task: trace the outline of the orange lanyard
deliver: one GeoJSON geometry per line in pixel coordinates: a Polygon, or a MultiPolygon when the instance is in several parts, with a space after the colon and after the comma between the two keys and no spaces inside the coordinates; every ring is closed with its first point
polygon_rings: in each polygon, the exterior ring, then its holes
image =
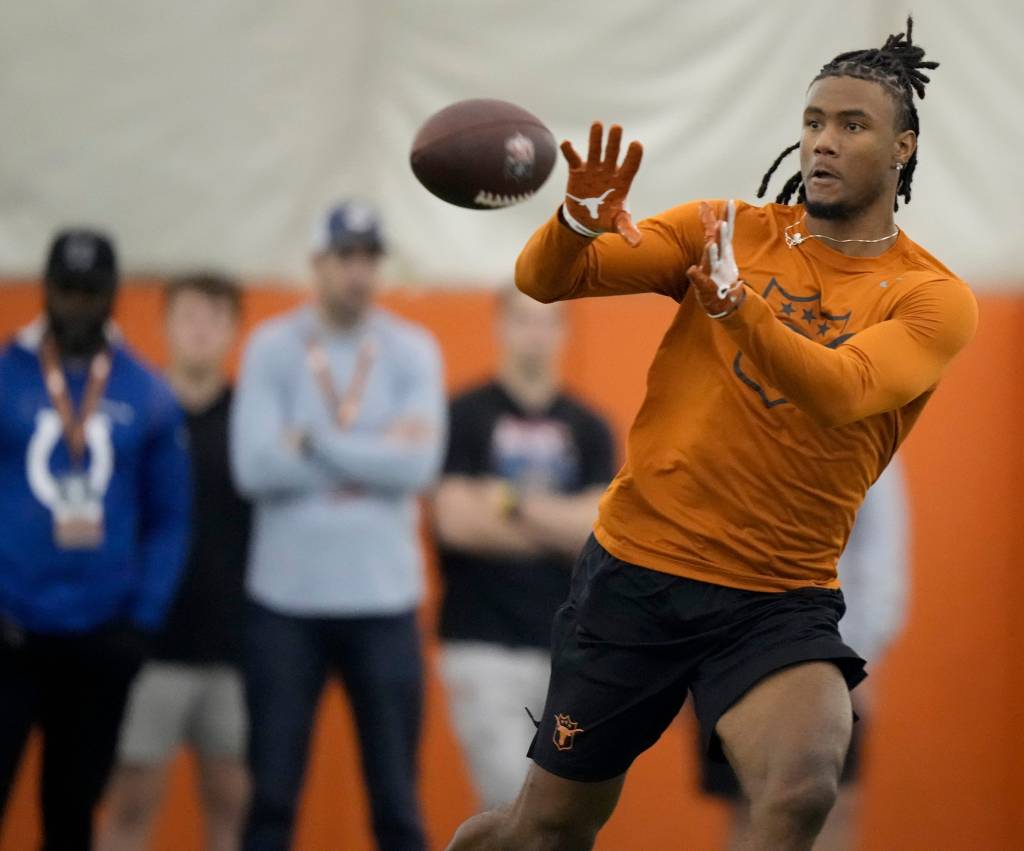
{"type": "Polygon", "coordinates": [[[307,358],[310,369],[319,385],[329,409],[333,414],[336,424],[341,428],[348,428],[355,420],[359,412],[371,368],[376,356],[376,345],[372,339],[367,338],[359,345],[352,377],[345,391],[339,395],[335,385],[326,351],[319,337],[313,336],[307,342],[307,358]]]}
{"type": "Polygon", "coordinates": [[[46,334],[40,344],[40,359],[44,382],[51,402],[61,421],[64,435],[72,462],[77,467],[84,459],[86,447],[85,424],[97,409],[105,391],[111,367],[110,355],[105,349],[95,355],[90,364],[87,382],[80,409],[76,412],[72,402],[56,345],[51,335],[46,334]]]}

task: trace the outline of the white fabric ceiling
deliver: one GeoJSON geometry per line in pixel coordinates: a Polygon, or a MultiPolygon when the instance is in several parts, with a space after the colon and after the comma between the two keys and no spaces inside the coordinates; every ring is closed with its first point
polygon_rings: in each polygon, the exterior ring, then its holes
{"type": "MultiPolygon", "coordinates": [[[[209,263],[257,279],[302,277],[313,220],[331,199],[353,195],[380,203],[395,251],[391,275],[406,280],[488,284],[508,277],[518,249],[534,227],[556,207],[565,181],[561,162],[539,197],[511,210],[478,213],[447,206],[419,187],[408,168],[408,148],[417,127],[432,111],[461,98],[487,95],[517,102],[544,118],[556,136],[583,141],[592,118],[619,122],[647,148],[631,201],[635,214],[653,213],[690,198],[735,196],[751,200],[762,173],[783,146],[797,138],[803,92],[820,65],[841,50],[875,45],[902,24],[906,2],[823,0],[720,0],[715,3],[651,0],[621,2],[526,0],[230,0],[157,3],[122,0],[14,0],[5,4],[0,39],[0,112],[4,128],[0,168],[0,275],[35,274],[52,228],[75,220],[102,224],[116,232],[127,267],[134,272],[160,272],[209,263]]],[[[1018,199],[1024,182],[1020,153],[1024,140],[1024,5],[1017,0],[931,0],[917,4],[917,38],[942,64],[921,108],[923,133],[913,203],[898,219],[910,234],[979,288],[1024,287],[1024,219],[1018,199]]]]}

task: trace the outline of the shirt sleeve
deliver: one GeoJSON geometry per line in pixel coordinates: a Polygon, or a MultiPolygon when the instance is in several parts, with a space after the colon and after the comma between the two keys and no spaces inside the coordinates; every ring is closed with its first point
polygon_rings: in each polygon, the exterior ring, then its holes
{"type": "Polygon", "coordinates": [[[618,234],[608,234],[592,239],[577,234],[562,222],[558,213],[535,232],[517,259],[515,277],[517,288],[540,302],[549,302],[586,297],[646,293],[659,293],[681,302],[687,288],[686,268],[699,262],[703,248],[703,231],[699,217],[699,201],[682,205],[638,223],[643,241],[635,248],[628,246],[618,234]]]}
{"type": "Polygon", "coordinates": [[[394,421],[414,423],[422,431],[413,438],[378,434],[339,431],[331,427],[315,428],[310,435],[312,457],[331,468],[349,484],[405,492],[421,490],[429,485],[439,473],[446,437],[446,412],[441,357],[436,345],[431,341],[407,359],[408,368],[400,392],[401,400],[394,413],[394,421]]]}
{"type": "Polygon", "coordinates": [[[281,356],[272,339],[257,331],[246,348],[238,382],[233,396],[229,427],[229,450],[232,473],[238,492],[250,499],[326,490],[335,485],[328,474],[289,446],[285,438],[288,377],[284,371],[281,356]]]}
{"type": "Polygon", "coordinates": [[[719,321],[723,329],[773,386],[823,427],[836,427],[903,406],[935,386],[952,359],[973,337],[977,323],[977,304],[970,290],[958,280],[942,279],[919,285],[900,302],[890,319],[865,329],[841,347],[832,350],[794,332],[779,321],[766,301],[748,287],[744,304],[731,315],[719,321]]]}
{"type": "Polygon", "coordinates": [[[140,578],[132,611],[132,620],[143,629],[154,632],[162,625],[179,583],[187,554],[190,536],[192,495],[190,462],[183,414],[169,391],[161,387],[151,413],[151,423],[142,452],[141,478],[139,484],[140,514],[139,526],[140,578]]]}

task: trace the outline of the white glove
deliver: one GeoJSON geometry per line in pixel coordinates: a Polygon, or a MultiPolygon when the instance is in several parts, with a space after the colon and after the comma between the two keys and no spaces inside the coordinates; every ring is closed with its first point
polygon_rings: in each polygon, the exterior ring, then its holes
{"type": "Polygon", "coordinates": [[[709,246],[710,277],[717,286],[718,297],[723,300],[727,297],[739,278],[739,271],[734,255],[732,242],[735,226],[736,205],[734,200],[729,200],[727,207],[727,218],[718,228],[718,241],[709,246]]]}

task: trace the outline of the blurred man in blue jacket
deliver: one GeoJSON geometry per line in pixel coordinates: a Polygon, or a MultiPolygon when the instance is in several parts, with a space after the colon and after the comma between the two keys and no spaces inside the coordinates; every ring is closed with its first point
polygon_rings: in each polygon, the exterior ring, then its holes
{"type": "Polygon", "coordinates": [[[38,724],[43,736],[42,798],[44,849],[90,849],[93,811],[109,774],[128,688],[146,653],[149,635],[161,625],[177,585],[188,538],[190,503],[189,466],[181,413],[168,387],[121,344],[109,322],[119,279],[112,241],[96,231],[78,229],[61,232],[52,244],[45,271],[45,313],[0,352],[0,515],[5,521],[0,540],[0,801],[6,801],[30,728],[38,724]]]}

